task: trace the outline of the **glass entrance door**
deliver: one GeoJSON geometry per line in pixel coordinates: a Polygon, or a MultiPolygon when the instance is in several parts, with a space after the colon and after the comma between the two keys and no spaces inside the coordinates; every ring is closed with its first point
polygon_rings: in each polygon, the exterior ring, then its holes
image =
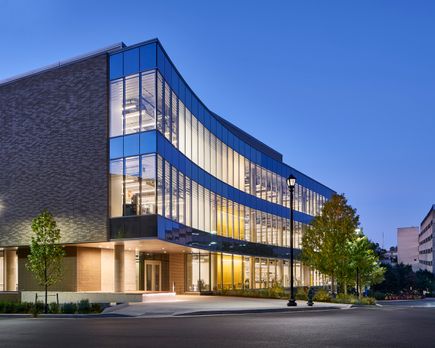
{"type": "Polygon", "coordinates": [[[156,261],[146,260],[144,269],[145,273],[145,278],[144,276],[145,284],[145,290],[148,291],[161,291],[161,263],[160,261],[156,261]]]}

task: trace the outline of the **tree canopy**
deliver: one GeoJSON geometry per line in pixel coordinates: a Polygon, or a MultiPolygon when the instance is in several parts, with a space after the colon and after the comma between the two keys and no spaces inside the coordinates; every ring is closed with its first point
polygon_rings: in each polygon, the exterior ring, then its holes
{"type": "Polygon", "coordinates": [[[60,230],[57,225],[51,213],[45,210],[32,220],[32,230],[34,234],[31,239],[30,248],[30,253],[26,265],[27,269],[32,272],[38,284],[45,288],[45,306],[47,310],[47,291],[48,287],[53,285],[62,279],[63,271],[63,264],[62,260],[65,254],[63,247],[59,245],[61,238],[60,230]]]}
{"type": "Polygon", "coordinates": [[[373,250],[373,244],[364,236],[359,228],[359,217],[354,208],[349,205],[344,195],[335,194],[325,204],[320,215],[315,217],[310,226],[304,234],[302,240],[302,254],[304,263],[331,277],[331,292],[336,293],[336,283],[340,284],[346,294],[348,284],[354,284],[357,276],[361,285],[367,285],[382,281],[383,277],[383,271],[379,265],[379,259],[373,250]]]}

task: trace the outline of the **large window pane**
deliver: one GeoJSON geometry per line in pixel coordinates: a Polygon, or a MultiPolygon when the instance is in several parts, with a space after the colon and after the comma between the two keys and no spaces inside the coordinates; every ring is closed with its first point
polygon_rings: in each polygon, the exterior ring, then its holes
{"type": "Polygon", "coordinates": [[[139,77],[140,76],[136,75],[131,77],[126,78],[125,83],[125,103],[124,107],[125,121],[125,134],[135,133],[140,131],[139,114],[140,116],[139,107],[139,77]]]}
{"type": "Polygon", "coordinates": [[[179,124],[179,140],[178,138],[179,149],[184,155],[185,153],[185,144],[186,140],[185,127],[185,107],[183,103],[179,100],[178,116],[179,124]]]}
{"type": "Polygon", "coordinates": [[[164,216],[164,163],[161,157],[159,156],[158,155],[157,162],[157,200],[158,214],[162,216],[164,216]]]}
{"type": "Polygon", "coordinates": [[[171,103],[172,111],[171,115],[172,117],[171,121],[172,125],[172,143],[177,149],[178,147],[178,99],[174,92],[172,90],[172,98],[171,103]]]}
{"type": "Polygon", "coordinates": [[[156,198],[155,194],[156,186],[156,159],[155,155],[147,155],[142,157],[142,185],[141,208],[141,214],[156,214],[155,206],[156,198]]]}
{"type": "Polygon", "coordinates": [[[123,133],[123,80],[122,79],[114,81],[110,84],[110,136],[112,137],[124,134],[123,133]]]}
{"type": "Polygon", "coordinates": [[[192,117],[190,112],[186,107],[185,111],[186,123],[186,141],[185,145],[186,149],[185,155],[186,153],[187,158],[192,159],[192,117]]]}
{"type": "Polygon", "coordinates": [[[123,203],[123,159],[116,160],[112,160],[110,163],[110,217],[118,217],[123,215],[122,209],[123,203]]]}
{"type": "Polygon", "coordinates": [[[163,107],[164,89],[162,76],[158,72],[157,74],[157,130],[158,130],[163,134],[165,133],[164,132],[163,110],[164,106],[163,107]]]}
{"type": "Polygon", "coordinates": [[[144,131],[156,128],[156,97],[155,93],[156,89],[156,75],[155,71],[151,71],[142,74],[142,83],[141,106],[142,123],[141,130],[144,131]]]}
{"type": "Polygon", "coordinates": [[[171,168],[169,162],[165,162],[165,177],[164,184],[165,204],[165,217],[170,219],[171,217],[172,210],[171,205],[171,168]]]}
{"type": "Polygon", "coordinates": [[[178,206],[179,222],[183,224],[185,224],[185,191],[184,176],[180,171],[178,174],[178,189],[178,206]]]}
{"type": "Polygon", "coordinates": [[[171,91],[169,86],[165,81],[164,96],[164,134],[166,138],[170,141],[171,141],[171,112],[172,114],[171,105],[171,91]]]}
{"type": "Polygon", "coordinates": [[[139,215],[140,199],[140,187],[139,178],[140,174],[139,161],[139,157],[131,157],[125,159],[125,191],[126,193],[125,197],[124,216],[135,215],[139,215]]]}

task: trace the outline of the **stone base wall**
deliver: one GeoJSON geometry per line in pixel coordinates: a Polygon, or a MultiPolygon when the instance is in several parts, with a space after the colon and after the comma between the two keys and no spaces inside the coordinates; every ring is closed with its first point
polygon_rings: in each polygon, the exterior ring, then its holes
{"type": "Polygon", "coordinates": [[[175,290],[176,294],[181,294],[185,292],[185,254],[169,254],[169,291],[175,290]]]}

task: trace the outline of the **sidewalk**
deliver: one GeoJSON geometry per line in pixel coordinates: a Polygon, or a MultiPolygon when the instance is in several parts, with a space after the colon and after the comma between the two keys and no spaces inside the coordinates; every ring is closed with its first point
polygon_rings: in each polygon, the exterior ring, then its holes
{"type": "Polygon", "coordinates": [[[114,307],[106,308],[102,315],[107,314],[134,317],[159,317],[205,315],[232,314],[254,313],[275,312],[308,311],[336,309],[345,309],[350,308],[350,305],[342,304],[321,303],[316,302],[313,307],[307,306],[306,301],[297,301],[297,307],[287,307],[287,300],[236,297],[216,296],[177,295],[174,299],[170,300],[166,299],[139,303],[122,304],[114,307]]]}

